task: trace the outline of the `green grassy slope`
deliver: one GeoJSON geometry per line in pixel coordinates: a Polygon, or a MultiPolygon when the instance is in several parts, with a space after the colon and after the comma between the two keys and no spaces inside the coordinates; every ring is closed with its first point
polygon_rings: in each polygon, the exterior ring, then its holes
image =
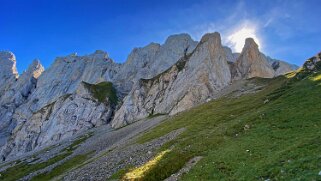
{"type": "MultiPolygon", "coordinates": [[[[7,181],[13,181],[21,179],[31,173],[40,170],[57,162],[63,159],[72,154],[74,150],[91,136],[91,134],[89,134],[81,137],[76,140],[70,145],[61,151],[61,154],[58,155],[53,157],[46,161],[33,163],[33,162],[29,163],[25,161],[17,161],[17,163],[13,166],[0,173],[0,181],[2,180],[7,181]]],[[[34,180],[45,180],[52,179],[53,177],[58,175],[66,171],[72,166],[74,166],[82,161],[86,159],[87,154],[83,155],[79,155],[68,160],[59,166],[55,168],[52,172],[39,175],[36,177],[32,179],[34,180]],[[71,166],[70,162],[74,163],[71,166]],[[77,164],[76,162],[75,160],[77,160],[77,164]]],[[[34,161],[38,161],[37,154],[41,153],[37,153],[31,157],[35,157],[34,161]]],[[[50,150],[51,148],[52,147],[48,147],[48,148],[41,151],[39,152],[50,150]]]]}
{"type": "Polygon", "coordinates": [[[161,151],[171,149],[165,155],[136,180],[160,180],[168,177],[179,170],[190,159],[196,156],[204,157],[190,172],[182,177],[183,180],[301,180],[321,180],[319,173],[321,168],[321,73],[308,76],[280,77],[271,80],[263,79],[256,79],[257,83],[267,83],[268,85],[265,89],[257,93],[244,95],[237,98],[225,97],[205,104],[171,118],[139,138],[137,142],[142,143],[166,134],[176,129],[185,127],[186,131],[174,140],[162,147],[161,151]],[[268,103],[263,103],[268,99],[268,103]]]}

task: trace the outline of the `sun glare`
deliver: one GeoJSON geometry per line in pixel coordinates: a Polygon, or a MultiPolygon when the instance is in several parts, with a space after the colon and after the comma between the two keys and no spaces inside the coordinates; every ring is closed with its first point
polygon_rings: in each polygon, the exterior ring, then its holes
{"type": "Polygon", "coordinates": [[[256,30],[254,27],[249,27],[245,26],[235,31],[230,35],[229,34],[228,39],[227,37],[228,42],[236,52],[241,52],[243,47],[245,43],[245,39],[250,37],[254,39],[257,44],[261,47],[261,43],[257,35],[256,30]]]}

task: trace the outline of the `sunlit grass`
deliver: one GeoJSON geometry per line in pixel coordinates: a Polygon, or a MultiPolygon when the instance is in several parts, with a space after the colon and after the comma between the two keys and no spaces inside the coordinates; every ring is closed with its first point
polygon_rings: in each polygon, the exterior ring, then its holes
{"type": "Polygon", "coordinates": [[[296,71],[292,71],[285,74],[284,76],[289,79],[292,78],[296,75],[297,71],[298,71],[300,71],[300,68],[296,71]]]}
{"type": "Polygon", "coordinates": [[[174,130],[184,127],[186,131],[173,140],[163,146],[162,150],[173,147],[172,151],[165,156],[138,180],[160,180],[168,178],[171,174],[176,173],[191,157],[200,156],[204,157],[189,173],[182,176],[182,180],[321,180],[320,172],[321,164],[321,112],[321,87],[317,86],[321,78],[321,73],[313,73],[302,70],[296,72],[292,72],[283,77],[282,76],[269,80],[265,80],[268,86],[261,91],[254,94],[249,94],[236,98],[224,97],[202,105],[173,117],[167,120],[138,139],[138,143],[143,143],[164,135],[174,130]],[[268,103],[263,102],[268,99],[268,103]]]}
{"type": "Polygon", "coordinates": [[[146,172],[147,172],[161,160],[164,156],[166,154],[170,152],[169,148],[168,150],[163,151],[161,152],[155,157],[154,158],[143,165],[132,170],[125,174],[125,177],[124,175],[123,180],[136,180],[142,178],[146,172]]]}
{"type": "Polygon", "coordinates": [[[311,78],[311,80],[316,81],[320,81],[321,79],[321,74],[317,75],[311,78]]]}

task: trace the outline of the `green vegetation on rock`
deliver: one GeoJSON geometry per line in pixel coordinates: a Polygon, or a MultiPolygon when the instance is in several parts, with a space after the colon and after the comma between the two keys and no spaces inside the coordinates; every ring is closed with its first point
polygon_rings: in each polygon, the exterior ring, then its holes
{"type": "Polygon", "coordinates": [[[103,82],[96,84],[92,84],[86,83],[84,82],[85,87],[88,89],[99,102],[105,102],[107,97],[112,104],[117,104],[118,100],[116,89],[114,88],[112,83],[110,82],[103,82]]]}

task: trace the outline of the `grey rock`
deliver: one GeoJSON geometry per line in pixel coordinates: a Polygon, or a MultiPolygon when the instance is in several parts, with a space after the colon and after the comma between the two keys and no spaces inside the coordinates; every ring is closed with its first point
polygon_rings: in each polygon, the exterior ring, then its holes
{"type": "Polygon", "coordinates": [[[11,52],[7,51],[0,51],[0,66],[1,64],[0,71],[0,99],[4,93],[15,81],[18,77],[18,73],[16,67],[16,59],[15,55],[11,52]]]}
{"type": "Polygon", "coordinates": [[[240,55],[240,53],[233,53],[231,49],[231,48],[224,46],[224,50],[227,58],[227,61],[230,62],[235,63],[238,58],[240,55]]]}
{"type": "Polygon", "coordinates": [[[270,65],[274,69],[275,73],[275,76],[283,75],[287,73],[298,69],[299,67],[296,65],[287,63],[287,62],[280,60],[274,59],[268,56],[265,56],[262,52],[262,56],[267,60],[270,65]]]}
{"type": "MultiPolygon", "coordinates": [[[[49,145],[60,140],[64,139],[83,131],[106,124],[112,113],[111,104],[107,103],[102,103],[92,98],[90,91],[82,83],[74,94],[62,96],[51,104],[44,107],[38,111],[32,114],[30,119],[23,121],[19,121],[13,132],[13,134],[3,150],[2,154],[7,157],[12,155],[17,156],[29,151],[33,150],[38,147],[42,147],[46,145],[49,145]]],[[[17,110],[19,115],[21,110],[17,110]]]]}
{"type": "MultiPolygon", "coordinates": [[[[13,116],[16,109],[21,105],[26,102],[29,96],[34,90],[36,86],[37,80],[38,78],[44,70],[43,66],[40,64],[39,60],[35,60],[23,74],[12,83],[3,94],[0,99],[0,108],[1,106],[0,113],[0,146],[3,146],[5,144],[6,140],[10,135],[16,124],[15,120],[13,120],[13,116]]],[[[16,75],[13,77],[17,77],[16,75]]]]}
{"type": "Polygon", "coordinates": [[[245,45],[241,53],[236,62],[236,66],[238,75],[236,75],[236,77],[247,78],[257,77],[270,78],[274,77],[274,71],[272,67],[270,66],[265,58],[260,52],[258,48],[258,46],[252,38],[247,38],[245,42],[245,45]]]}
{"type": "MultiPolygon", "coordinates": [[[[106,81],[112,81],[116,73],[119,69],[119,64],[114,63],[108,56],[107,52],[97,51],[95,53],[85,56],[78,56],[74,54],[64,57],[57,58],[51,67],[38,77],[36,72],[33,73],[37,78],[36,86],[30,86],[36,89],[32,91],[28,91],[28,96],[25,102],[14,109],[10,114],[10,122],[14,124],[11,129],[10,136],[5,144],[1,149],[1,153],[3,157],[22,154],[41,146],[49,144],[68,137],[79,132],[104,124],[106,124],[112,114],[112,106],[109,101],[101,103],[94,98],[93,94],[84,88],[83,82],[94,84],[106,81]]],[[[21,87],[20,92],[25,90],[21,87]]]]}
{"type": "Polygon", "coordinates": [[[303,66],[303,68],[308,70],[311,71],[319,70],[321,69],[320,65],[321,59],[321,52],[316,55],[312,57],[307,60],[306,61],[303,66]]]}
{"type": "Polygon", "coordinates": [[[221,44],[221,41],[219,33],[205,34],[193,52],[187,53],[173,66],[164,72],[151,79],[141,79],[135,86],[129,94],[125,97],[124,102],[120,109],[115,114],[115,116],[111,123],[113,127],[117,128],[154,114],[174,114],[193,107],[196,105],[204,102],[216,92],[220,90],[229,84],[231,80],[231,76],[224,49],[221,44]]]}
{"type": "Polygon", "coordinates": [[[191,37],[187,34],[179,34],[168,37],[164,44],[162,45],[156,43],[152,43],[142,48],[135,48],[130,54],[127,59],[127,60],[121,68],[115,79],[115,83],[120,91],[127,93],[131,90],[132,87],[139,79],[144,78],[146,79],[151,78],[164,71],[176,63],[178,59],[186,53],[192,52],[196,46],[197,42],[193,41],[191,37]]]}

